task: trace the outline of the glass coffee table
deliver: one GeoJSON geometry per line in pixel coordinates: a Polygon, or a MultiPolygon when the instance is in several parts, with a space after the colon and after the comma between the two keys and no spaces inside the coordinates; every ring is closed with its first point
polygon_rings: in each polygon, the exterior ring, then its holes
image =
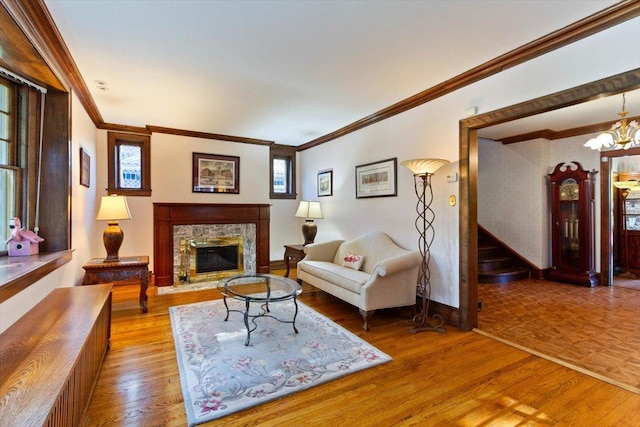
{"type": "Polygon", "coordinates": [[[247,337],[245,341],[245,346],[249,346],[251,333],[257,328],[255,318],[270,317],[282,323],[291,323],[295,333],[299,333],[294,323],[298,314],[297,297],[302,291],[302,287],[298,282],[285,277],[268,274],[242,274],[222,279],[218,284],[218,290],[223,294],[223,301],[227,311],[226,321],[228,320],[230,311],[243,313],[245,325],[247,329],[247,337]],[[270,314],[269,307],[270,303],[286,301],[292,299],[295,307],[293,319],[289,321],[278,318],[270,314]],[[245,311],[229,309],[227,298],[231,298],[245,302],[245,311]],[[252,304],[260,304],[260,312],[256,314],[250,314],[250,305],[252,304]],[[252,328],[248,325],[251,318],[252,328]]]}

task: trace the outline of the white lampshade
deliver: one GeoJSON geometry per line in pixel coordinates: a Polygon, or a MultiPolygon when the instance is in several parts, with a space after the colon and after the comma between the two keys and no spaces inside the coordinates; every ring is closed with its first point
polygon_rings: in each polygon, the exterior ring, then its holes
{"type": "Polygon", "coordinates": [[[444,159],[412,159],[401,162],[401,166],[402,165],[408,168],[416,175],[434,174],[439,168],[450,162],[444,159]]]}
{"type": "Polygon", "coordinates": [[[308,201],[301,201],[299,205],[298,209],[295,215],[297,217],[309,219],[320,219],[324,218],[320,206],[320,202],[308,201]]]}
{"type": "Polygon", "coordinates": [[[108,220],[112,221],[130,219],[132,218],[131,214],[129,210],[125,196],[112,195],[110,196],[102,196],[99,211],[95,220],[108,220]]]}

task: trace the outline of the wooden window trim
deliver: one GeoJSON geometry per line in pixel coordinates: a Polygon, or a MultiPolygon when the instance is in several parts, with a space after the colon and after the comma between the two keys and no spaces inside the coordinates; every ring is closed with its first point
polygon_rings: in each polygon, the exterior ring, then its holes
{"type": "Polygon", "coordinates": [[[142,196],[146,197],[151,196],[151,191],[150,135],[144,135],[113,132],[108,132],[108,186],[107,188],[108,194],[115,194],[129,196],[142,196]],[[141,175],[142,189],[119,188],[117,185],[117,173],[118,167],[116,147],[120,145],[136,145],[141,147],[141,175]]]}
{"type": "Polygon", "coordinates": [[[296,151],[295,147],[274,144],[270,146],[269,168],[270,180],[270,186],[269,191],[270,195],[270,199],[296,199],[296,151]],[[274,177],[273,162],[275,158],[285,158],[289,160],[290,174],[290,191],[286,193],[276,193],[273,191],[274,185],[274,177]]]}

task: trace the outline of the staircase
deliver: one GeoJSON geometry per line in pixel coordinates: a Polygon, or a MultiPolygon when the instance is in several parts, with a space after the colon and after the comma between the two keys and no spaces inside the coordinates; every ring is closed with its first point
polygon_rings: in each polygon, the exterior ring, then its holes
{"type": "Polygon", "coordinates": [[[529,266],[516,255],[505,245],[480,226],[478,226],[478,283],[506,283],[518,280],[529,278],[531,274],[529,266]]]}

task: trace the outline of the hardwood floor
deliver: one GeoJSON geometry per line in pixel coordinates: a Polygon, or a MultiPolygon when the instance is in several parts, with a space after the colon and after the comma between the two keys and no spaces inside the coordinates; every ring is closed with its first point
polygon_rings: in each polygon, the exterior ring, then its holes
{"type": "Polygon", "coordinates": [[[590,288],[548,281],[528,279],[501,285],[480,284],[478,290],[478,297],[483,300],[483,308],[479,315],[479,329],[495,336],[552,357],[563,363],[586,370],[597,377],[640,394],[640,315],[640,290],[627,288],[602,286],[590,288]]]}
{"type": "MultiPolygon", "coordinates": [[[[640,425],[640,396],[473,332],[462,332],[448,325],[446,334],[434,333],[409,334],[406,327],[397,325],[409,316],[408,310],[389,310],[378,312],[371,319],[369,332],[362,331],[362,321],[357,309],[320,291],[314,292],[306,286],[300,300],[353,332],[393,357],[393,361],[229,416],[207,425],[244,426],[249,425],[272,426],[392,426],[455,426],[524,425],[629,426],[640,425]]],[[[141,314],[137,301],[137,285],[114,287],[111,347],[108,353],[83,424],[87,426],[116,425],[139,426],[185,426],[186,419],[168,311],[168,306],[185,304],[220,297],[216,289],[156,296],[154,286],[149,289],[149,313],[141,314]]]]}

